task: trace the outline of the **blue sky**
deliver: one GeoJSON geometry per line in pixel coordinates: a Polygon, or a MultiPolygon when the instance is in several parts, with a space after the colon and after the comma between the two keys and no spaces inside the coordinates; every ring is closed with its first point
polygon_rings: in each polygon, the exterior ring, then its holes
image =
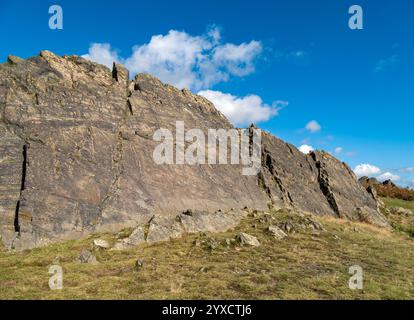
{"type": "Polygon", "coordinates": [[[39,54],[39,50],[47,49],[59,54],[89,54],[89,58],[104,62],[108,56],[128,65],[135,72],[145,71],[154,73],[165,81],[180,86],[186,86],[215,100],[237,125],[255,121],[263,128],[283,139],[298,146],[305,145],[331,152],[353,168],[361,164],[370,164],[359,168],[359,172],[392,177],[401,184],[414,186],[414,36],[414,2],[410,0],[382,1],[308,0],[273,1],[213,0],[200,2],[188,1],[74,1],[11,1],[3,0],[0,5],[0,61],[5,61],[10,53],[24,58],[39,54]],[[355,3],[364,9],[364,30],[351,30],[348,26],[348,8],[355,3]],[[48,9],[54,3],[63,8],[63,30],[51,30],[48,25],[49,16],[48,9]],[[313,120],[321,127],[309,126],[314,132],[305,128],[313,120]],[[163,57],[156,52],[159,47],[165,48],[163,57]]]}

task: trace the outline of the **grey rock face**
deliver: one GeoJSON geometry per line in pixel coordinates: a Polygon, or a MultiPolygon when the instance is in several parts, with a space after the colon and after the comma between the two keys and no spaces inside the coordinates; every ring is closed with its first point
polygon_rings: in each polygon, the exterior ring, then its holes
{"type": "Polygon", "coordinates": [[[379,212],[377,203],[372,195],[368,193],[364,187],[359,183],[355,174],[346,164],[341,162],[329,154],[324,152],[314,152],[311,156],[314,160],[318,169],[318,179],[321,189],[327,200],[330,206],[337,216],[353,220],[361,220],[384,227],[388,227],[388,223],[385,217],[379,212]]]}
{"type": "Polygon", "coordinates": [[[139,75],[131,82],[124,66],[115,63],[112,71],[105,67],[75,56],[58,56],[43,50],[40,55],[26,60],[11,56],[7,63],[0,65],[0,234],[5,245],[9,248],[19,249],[36,247],[60,239],[78,238],[93,232],[119,230],[126,227],[145,227],[151,221],[145,240],[156,241],[199,230],[216,231],[233,227],[243,215],[240,211],[243,207],[265,210],[269,204],[279,207],[291,207],[316,214],[325,214],[358,219],[361,214],[371,222],[385,225],[374,200],[357,182],[355,177],[339,161],[316,153],[314,157],[302,155],[296,148],[266,133],[263,134],[262,162],[264,167],[258,176],[241,176],[242,165],[158,165],[154,162],[152,154],[157,144],[152,138],[156,129],[165,128],[174,132],[176,121],[183,121],[186,129],[228,129],[232,127],[228,121],[209,101],[186,90],[179,90],[148,75],[139,75]],[[193,216],[181,213],[189,209],[196,212],[193,216]]]}
{"type": "Polygon", "coordinates": [[[320,187],[318,179],[318,170],[315,162],[309,155],[305,155],[292,145],[284,142],[265,132],[262,138],[262,172],[259,176],[259,181],[269,197],[273,206],[277,208],[295,208],[300,210],[322,215],[326,214],[331,215],[334,213],[320,187]]]}

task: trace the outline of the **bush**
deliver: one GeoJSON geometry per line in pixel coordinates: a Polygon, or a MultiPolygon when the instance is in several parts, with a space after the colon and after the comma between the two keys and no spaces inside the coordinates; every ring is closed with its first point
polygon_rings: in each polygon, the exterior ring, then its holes
{"type": "Polygon", "coordinates": [[[414,190],[413,190],[406,188],[401,188],[394,185],[385,185],[379,184],[374,186],[379,196],[384,197],[386,197],[395,198],[407,201],[413,201],[414,199],[414,190]]]}

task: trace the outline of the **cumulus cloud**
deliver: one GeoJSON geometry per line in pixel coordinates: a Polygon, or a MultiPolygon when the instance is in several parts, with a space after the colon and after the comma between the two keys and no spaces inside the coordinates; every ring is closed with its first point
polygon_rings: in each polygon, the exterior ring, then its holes
{"type": "Polygon", "coordinates": [[[191,35],[183,31],[171,30],[166,34],[155,35],[146,43],[137,45],[132,48],[132,54],[128,57],[121,57],[116,50],[112,49],[110,44],[95,43],[90,46],[88,54],[83,55],[83,57],[110,67],[114,61],[124,64],[130,71],[132,76],[137,73],[148,73],[157,77],[162,81],[180,88],[188,88],[212,101],[221,112],[234,124],[240,126],[269,120],[272,116],[276,116],[281,108],[285,107],[288,103],[284,101],[276,101],[269,105],[263,102],[259,96],[253,94],[240,97],[218,91],[208,90],[217,83],[226,82],[232,77],[243,77],[255,72],[255,62],[263,50],[261,42],[255,40],[238,44],[224,42],[221,37],[220,28],[212,27],[203,35],[191,35]]]}
{"type": "Polygon", "coordinates": [[[159,78],[163,81],[179,88],[188,88],[196,91],[209,88],[215,84],[229,80],[230,76],[243,77],[255,71],[255,61],[262,51],[262,43],[254,40],[240,44],[222,43],[220,31],[218,28],[212,28],[203,35],[193,36],[183,31],[171,30],[166,35],[153,35],[148,43],[134,46],[130,57],[124,58],[119,57],[116,51],[112,50],[110,44],[92,44],[88,53],[82,57],[107,65],[111,65],[113,61],[121,62],[134,74],[142,72],[149,73],[159,78]]]}
{"type": "Polygon", "coordinates": [[[304,144],[305,145],[301,145],[299,148],[299,152],[300,151],[305,154],[307,154],[315,150],[314,149],[312,146],[304,144]]]}
{"type": "Polygon", "coordinates": [[[84,58],[104,65],[108,67],[108,68],[112,68],[113,62],[120,62],[121,60],[116,51],[111,49],[111,48],[110,44],[106,43],[101,44],[99,43],[93,43],[90,47],[88,52],[89,53],[82,56],[84,58]]]}
{"type": "Polygon", "coordinates": [[[336,147],[338,148],[334,148],[336,149],[334,150],[336,154],[338,154],[342,153],[343,149],[342,147],[336,147]]]}
{"type": "Polygon", "coordinates": [[[258,54],[262,51],[262,46],[260,42],[256,41],[252,41],[248,43],[243,43],[239,45],[230,44],[226,44],[218,46],[213,50],[213,57],[212,61],[215,66],[219,67],[221,66],[227,69],[230,74],[238,76],[244,76],[254,72],[255,68],[254,67],[253,62],[258,54]]]}
{"type": "Polygon", "coordinates": [[[399,180],[400,180],[401,177],[397,175],[393,174],[389,172],[386,172],[377,177],[377,179],[380,181],[391,180],[395,182],[399,180]]]}
{"type": "Polygon", "coordinates": [[[306,125],[305,129],[312,133],[315,133],[321,130],[321,126],[320,125],[317,121],[313,120],[311,121],[306,125]]]}
{"type": "Polygon", "coordinates": [[[359,164],[361,165],[357,165],[354,169],[355,174],[359,177],[366,176],[370,176],[378,174],[381,172],[380,168],[377,167],[369,164],[359,164]]]}
{"type": "Polygon", "coordinates": [[[208,99],[236,126],[241,126],[269,120],[272,116],[276,116],[281,108],[287,106],[288,103],[284,101],[277,101],[270,105],[265,104],[259,96],[255,95],[250,95],[243,97],[239,97],[218,91],[209,90],[199,91],[198,94],[208,99]]]}

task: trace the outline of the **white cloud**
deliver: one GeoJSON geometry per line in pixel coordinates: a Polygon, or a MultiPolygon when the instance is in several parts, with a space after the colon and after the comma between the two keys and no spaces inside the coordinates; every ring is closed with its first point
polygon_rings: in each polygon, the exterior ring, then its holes
{"type": "Polygon", "coordinates": [[[258,54],[262,51],[262,47],[260,42],[256,41],[252,41],[248,43],[243,43],[239,45],[230,44],[226,44],[216,47],[213,52],[213,62],[215,66],[222,66],[226,68],[230,74],[242,77],[251,73],[255,70],[253,62],[258,54]]]}
{"type": "Polygon", "coordinates": [[[393,174],[389,172],[386,172],[377,177],[377,179],[380,181],[391,180],[395,182],[399,180],[400,180],[401,177],[397,175],[393,174]]]}
{"type": "Polygon", "coordinates": [[[289,103],[282,101],[277,101],[270,105],[265,104],[259,96],[255,95],[250,95],[243,97],[237,97],[233,95],[211,90],[206,90],[198,92],[198,94],[210,100],[216,107],[219,110],[236,126],[241,126],[269,120],[272,116],[276,116],[281,108],[287,105],[289,103]]]}
{"type": "Polygon", "coordinates": [[[97,62],[106,66],[111,69],[112,69],[113,62],[120,62],[121,59],[118,57],[118,53],[114,50],[111,50],[111,45],[106,43],[102,44],[98,43],[93,43],[90,47],[88,52],[89,53],[82,56],[82,57],[89,60],[97,62]]]}
{"type": "Polygon", "coordinates": [[[305,154],[307,154],[311,152],[312,151],[314,151],[314,148],[312,146],[308,145],[304,144],[306,145],[302,145],[299,147],[299,151],[300,151],[305,154]]]}
{"type": "Polygon", "coordinates": [[[83,57],[108,66],[112,65],[112,61],[123,62],[133,75],[141,72],[149,73],[159,78],[163,81],[179,88],[188,88],[196,91],[208,88],[217,83],[228,81],[230,76],[243,77],[255,71],[255,61],[262,51],[262,44],[255,40],[242,44],[222,43],[219,28],[212,28],[205,34],[198,36],[193,36],[183,31],[171,30],[165,35],[153,35],[148,43],[134,46],[132,56],[125,58],[119,57],[115,50],[111,50],[110,44],[92,44],[87,55],[83,57]]]}
{"type": "Polygon", "coordinates": [[[370,176],[375,175],[380,173],[381,171],[378,167],[368,164],[359,164],[361,165],[357,165],[354,170],[355,174],[359,177],[366,176],[370,176]]]}
{"type": "Polygon", "coordinates": [[[343,149],[342,147],[338,147],[336,148],[335,149],[335,153],[338,154],[342,153],[343,149]]]}
{"type": "Polygon", "coordinates": [[[399,55],[395,54],[387,58],[380,60],[377,64],[374,69],[375,72],[380,72],[392,67],[399,63],[400,60],[399,55]]]}
{"type": "Polygon", "coordinates": [[[307,124],[305,128],[307,128],[305,129],[312,133],[315,133],[321,130],[321,126],[320,125],[317,121],[313,120],[311,121],[307,124]]]}

